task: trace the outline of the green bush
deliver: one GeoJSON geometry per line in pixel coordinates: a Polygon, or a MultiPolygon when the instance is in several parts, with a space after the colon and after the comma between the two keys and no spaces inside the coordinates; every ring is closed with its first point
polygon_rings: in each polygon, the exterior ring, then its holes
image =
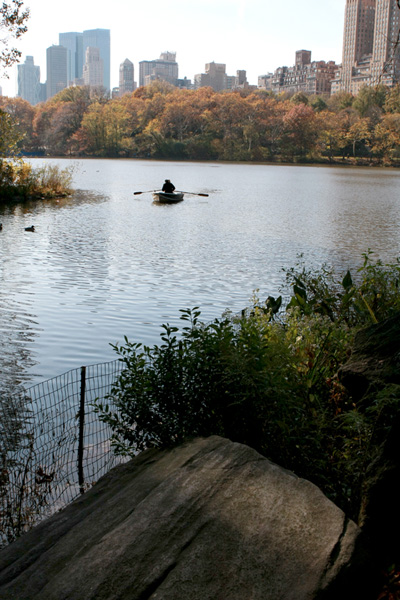
{"type": "Polygon", "coordinates": [[[286,284],[293,289],[289,306],[297,306],[303,314],[322,314],[328,316],[332,321],[343,322],[352,327],[357,327],[371,323],[375,323],[393,315],[400,310],[400,297],[399,293],[400,279],[400,257],[395,263],[385,264],[380,260],[373,261],[373,252],[369,249],[363,256],[363,264],[358,270],[354,278],[348,270],[342,280],[338,280],[336,274],[332,268],[324,264],[320,270],[308,270],[301,261],[295,268],[289,269],[286,273],[286,284]]]}
{"type": "Polygon", "coordinates": [[[163,325],[162,343],[151,348],[125,340],[125,344],[114,346],[125,366],[110,395],[111,403],[97,403],[96,408],[102,420],[110,424],[114,431],[112,443],[116,453],[133,454],[150,446],[164,447],[179,443],[192,436],[218,434],[249,445],[281,465],[314,482],[353,517],[357,517],[362,479],[366,465],[374,456],[398,406],[398,397],[391,392],[380,396],[368,409],[357,405],[338,381],[337,370],[348,359],[356,331],[364,325],[384,318],[400,307],[396,292],[399,278],[399,262],[384,266],[380,261],[372,262],[370,251],[364,257],[364,263],[353,281],[350,272],[337,280],[333,271],[324,267],[319,271],[310,271],[303,267],[287,271],[287,281],[292,287],[291,300],[283,311],[281,298],[270,297],[263,304],[255,297],[251,306],[236,317],[228,313],[208,324],[201,322],[199,309],[181,310],[182,328],[163,325]]]}

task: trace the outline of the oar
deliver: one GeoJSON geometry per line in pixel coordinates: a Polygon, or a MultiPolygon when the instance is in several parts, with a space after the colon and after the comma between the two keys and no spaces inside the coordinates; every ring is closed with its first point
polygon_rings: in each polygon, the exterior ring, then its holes
{"type": "Polygon", "coordinates": [[[184,191],[181,191],[181,193],[183,193],[187,194],[200,196],[207,197],[210,195],[206,193],[196,193],[184,191]]]}
{"type": "Polygon", "coordinates": [[[134,192],[134,195],[139,195],[145,193],[150,193],[155,192],[160,190],[150,190],[148,191],[138,191],[134,192]]]}
{"type": "MultiPolygon", "coordinates": [[[[204,197],[208,197],[209,195],[210,194],[203,193],[199,193],[187,192],[181,191],[181,193],[189,194],[192,195],[196,195],[204,197]]],[[[150,193],[155,192],[160,190],[150,190],[148,191],[138,191],[134,192],[134,195],[139,195],[145,193],[150,193]]]]}

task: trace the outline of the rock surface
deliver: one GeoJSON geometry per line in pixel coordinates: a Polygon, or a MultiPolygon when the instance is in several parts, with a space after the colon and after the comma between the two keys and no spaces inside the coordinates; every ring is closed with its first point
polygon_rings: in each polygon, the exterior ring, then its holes
{"type": "Polygon", "coordinates": [[[170,451],[149,450],[104,476],[90,491],[64,510],[41,524],[0,553],[0,599],[5,600],[207,600],[309,600],[319,598],[367,598],[368,581],[364,572],[366,555],[363,549],[358,527],[352,522],[312,484],[277,466],[246,446],[215,436],[205,439],[197,439],[170,451]]]}

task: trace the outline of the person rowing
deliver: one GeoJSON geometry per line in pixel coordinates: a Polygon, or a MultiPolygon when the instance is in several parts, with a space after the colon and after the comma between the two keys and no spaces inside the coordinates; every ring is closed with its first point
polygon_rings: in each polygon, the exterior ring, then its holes
{"type": "Polygon", "coordinates": [[[173,183],[168,179],[166,179],[164,184],[162,188],[162,191],[166,193],[173,193],[175,189],[175,187],[173,183]]]}

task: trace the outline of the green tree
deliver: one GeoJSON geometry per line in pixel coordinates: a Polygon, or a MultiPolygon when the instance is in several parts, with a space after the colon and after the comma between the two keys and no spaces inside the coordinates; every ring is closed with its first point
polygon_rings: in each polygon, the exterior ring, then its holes
{"type": "Polygon", "coordinates": [[[387,90],[384,85],[380,85],[373,87],[365,85],[360,90],[352,105],[358,112],[361,117],[371,116],[373,109],[382,111],[386,101],[387,90]]]}
{"type": "Polygon", "coordinates": [[[335,112],[339,112],[348,108],[352,107],[354,100],[354,96],[347,92],[342,91],[330,97],[327,103],[329,108],[335,112]]]}
{"type": "Polygon", "coordinates": [[[316,96],[311,99],[310,103],[315,112],[320,112],[325,111],[328,107],[327,102],[320,96],[316,96]]]}
{"type": "Polygon", "coordinates": [[[293,104],[301,104],[308,105],[309,103],[309,99],[307,95],[303,92],[297,92],[291,97],[290,102],[293,104]]]}

